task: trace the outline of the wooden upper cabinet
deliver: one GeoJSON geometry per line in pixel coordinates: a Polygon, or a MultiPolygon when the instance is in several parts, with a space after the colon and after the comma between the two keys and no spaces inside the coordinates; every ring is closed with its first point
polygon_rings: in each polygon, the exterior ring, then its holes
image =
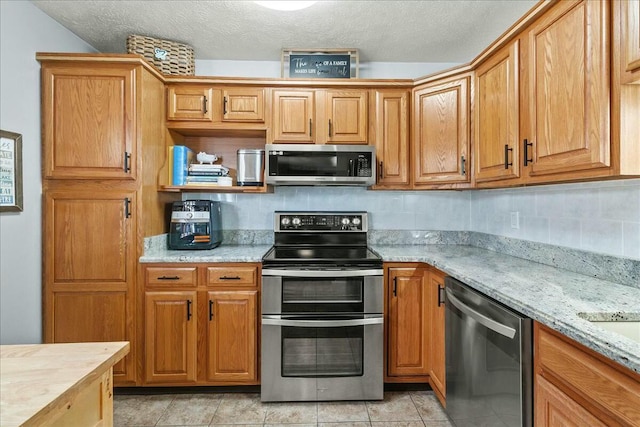
{"type": "Polygon", "coordinates": [[[136,109],[134,84],[136,76],[136,66],[103,66],[96,64],[90,66],[47,64],[42,65],[43,161],[44,178],[90,179],[116,178],[121,179],[136,179],[136,109]]]}
{"type": "Polygon", "coordinates": [[[606,168],[611,165],[610,114],[610,54],[609,1],[565,1],[559,3],[531,26],[526,34],[528,56],[529,114],[530,125],[529,142],[533,144],[529,153],[532,163],[528,176],[532,177],[570,171],[574,177],[580,178],[580,171],[598,168],[606,168]]]}
{"type": "Polygon", "coordinates": [[[409,97],[410,93],[406,90],[376,90],[375,95],[375,132],[374,141],[376,148],[376,157],[378,164],[377,185],[388,187],[406,187],[410,185],[409,172],[409,97]]]}
{"type": "Polygon", "coordinates": [[[625,57],[624,65],[626,66],[626,71],[633,71],[640,70],[640,0],[627,0],[621,2],[623,8],[622,12],[623,16],[623,31],[622,36],[623,44],[623,51],[622,53],[625,57]],[[624,48],[626,44],[626,50],[624,48]]]}
{"type": "Polygon", "coordinates": [[[173,120],[204,121],[213,121],[213,88],[205,86],[174,85],[167,88],[167,120],[173,120]]]}
{"type": "Polygon", "coordinates": [[[169,292],[145,292],[145,379],[146,383],[190,383],[196,381],[197,341],[196,291],[173,291],[169,292]]]}
{"type": "Polygon", "coordinates": [[[389,268],[387,288],[389,324],[388,329],[388,376],[425,376],[429,374],[429,273],[427,268],[389,268]]]}
{"type": "Polygon", "coordinates": [[[470,148],[470,108],[469,85],[470,75],[428,85],[414,92],[414,108],[413,169],[413,180],[416,185],[429,184],[469,182],[470,178],[468,163],[470,148]]]}
{"type": "Polygon", "coordinates": [[[319,144],[332,143],[367,144],[368,113],[368,90],[309,90],[287,89],[273,89],[273,116],[271,135],[269,140],[275,143],[315,143],[319,144]]]}
{"type": "Polygon", "coordinates": [[[261,88],[226,88],[222,90],[223,103],[222,122],[265,122],[265,89],[261,88]]]}
{"type": "Polygon", "coordinates": [[[475,107],[475,178],[477,182],[516,178],[520,176],[519,145],[519,64],[520,57],[519,41],[516,40],[492,56],[477,68],[475,82],[476,98],[475,107]]]}
{"type": "Polygon", "coordinates": [[[273,113],[271,141],[275,143],[314,143],[317,132],[314,131],[316,125],[315,120],[315,91],[311,90],[283,90],[275,89],[273,92],[273,103],[272,107],[273,113]]]}
{"type": "Polygon", "coordinates": [[[257,381],[257,309],[258,299],[256,290],[250,291],[208,291],[208,323],[207,368],[207,381],[252,382],[257,381]]]}
{"type": "Polygon", "coordinates": [[[354,90],[350,91],[342,90],[328,90],[326,93],[326,105],[325,109],[327,118],[327,143],[367,144],[368,112],[368,90],[354,90]]]}

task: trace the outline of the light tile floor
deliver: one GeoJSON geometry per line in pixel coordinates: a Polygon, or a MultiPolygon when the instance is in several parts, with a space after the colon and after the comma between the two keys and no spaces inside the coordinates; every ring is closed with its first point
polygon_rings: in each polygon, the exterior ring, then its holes
{"type": "Polygon", "coordinates": [[[217,393],[138,395],[114,395],[114,423],[116,427],[179,426],[230,426],[235,427],[246,426],[257,427],[268,426],[305,427],[309,426],[334,427],[452,427],[446,414],[432,391],[408,391],[404,392],[385,392],[383,401],[378,401],[287,403],[261,403],[259,393],[217,393]]]}

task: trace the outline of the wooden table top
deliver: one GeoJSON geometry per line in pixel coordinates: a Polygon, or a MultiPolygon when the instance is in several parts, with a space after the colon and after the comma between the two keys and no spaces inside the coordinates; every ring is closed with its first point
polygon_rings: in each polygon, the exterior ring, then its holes
{"type": "Polygon", "coordinates": [[[92,383],[126,355],[130,349],[129,342],[101,342],[95,343],[44,344],[24,345],[0,345],[0,425],[5,427],[22,425],[26,423],[39,424],[38,420],[45,420],[48,414],[61,407],[66,405],[85,387],[92,383]]]}

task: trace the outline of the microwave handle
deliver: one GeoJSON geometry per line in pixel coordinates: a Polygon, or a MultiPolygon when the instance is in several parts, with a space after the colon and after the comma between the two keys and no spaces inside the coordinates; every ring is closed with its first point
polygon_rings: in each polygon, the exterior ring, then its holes
{"type": "Polygon", "coordinates": [[[299,327],[313,327],[317,328],[322,327],[324,328],[329,327],[347,327],[383,324],[383,318],[381,315],[376,317],[360,319],[332,320],[305,320],[283,319],[278,315],[271,316],[263,315],[262,318],[262,325],[282,326],[299,327]]]}
{"type": "Polygon", "coordinates": [[[353,159],[350,159],[349,162],[349,167],[348,176],[355,176],[355,172],[354,163],[353,159]]]}

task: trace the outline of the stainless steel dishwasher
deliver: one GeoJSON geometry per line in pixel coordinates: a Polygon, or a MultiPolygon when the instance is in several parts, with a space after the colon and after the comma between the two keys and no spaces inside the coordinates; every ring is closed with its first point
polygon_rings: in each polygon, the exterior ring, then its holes
{"type": "Polygon", "coordinates": [[[446,295],[446,411],[456,426],[529,427],[533,426],[532,337],[532,320],[493,300],[451,277],[447,277],[445,281],[446,295]]]}

